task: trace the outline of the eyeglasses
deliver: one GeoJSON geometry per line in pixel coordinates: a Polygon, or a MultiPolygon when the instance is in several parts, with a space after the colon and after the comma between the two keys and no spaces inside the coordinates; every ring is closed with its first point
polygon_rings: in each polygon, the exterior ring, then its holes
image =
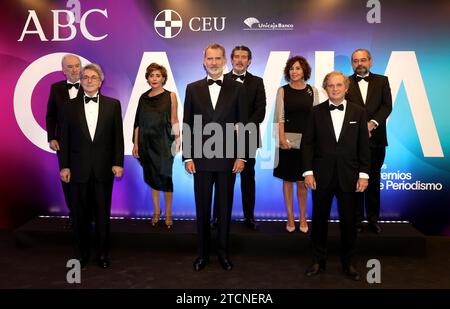
{"type": "Polygon", "coordinates": [[[99,81],[100,79],[99,77],[94,75],[95,76],[88,76],[84,75],[86,76],[82,76],[82,80],[85,81],[90,81],[88,80],[95,81],[99,81]]]}

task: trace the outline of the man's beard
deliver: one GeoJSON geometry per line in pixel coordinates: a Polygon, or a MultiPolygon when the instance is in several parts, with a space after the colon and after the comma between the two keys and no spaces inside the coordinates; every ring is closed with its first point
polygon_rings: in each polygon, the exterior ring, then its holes
{"type": "Polygon", "coordinates": [[[207,70],[209,74],[218,74],[222,72],[223,72],[223,68],[219,67],[215,67],[217,68],[208,68],[207,70]]]}
{"type": "Polygon", "coordinates": [[[363,66],[360,65],[356,67],[354,71],[357,74],[363,76],[365,75],[369,72],[368,68],[367,68],[363,66]]]}

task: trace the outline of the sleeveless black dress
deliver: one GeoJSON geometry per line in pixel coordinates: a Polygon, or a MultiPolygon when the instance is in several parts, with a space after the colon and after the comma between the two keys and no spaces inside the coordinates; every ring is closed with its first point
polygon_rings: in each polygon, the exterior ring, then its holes
{"type": "Polygon", "coordinates": [[[171,104],[170,91],[164,90],[164,92],[153,97],[148,96],[151,89],[141,95],[139,100],[138,107],[135,118],[134,128],[139,127],[138,148],[139,146],[139,161],[143,169],[144,179],[147,184],[153,189],[166,192],[173,192],[172,172],[172,168],[174,156],[171,151],[174,140],[174,136],[171,131],[171,104]]]}
{"type": "MultiPolygon", "coordinates": [[[[305,88],[300,90],[292,88],[289,84],[283,85],[284,95],[284,124],[285,132],[300,133],[304,133],[308,119],[312,110],[314,98],[313,89],[308,83],[305,88]]],[[[294,182],[303,180],[301,164],[301,154],[300,149],[293,149],[285,150],[277,147],[278,153],[278,157],[274,161],[279,163],[274,169],[273,175],[286,181],[294,182]]]]}

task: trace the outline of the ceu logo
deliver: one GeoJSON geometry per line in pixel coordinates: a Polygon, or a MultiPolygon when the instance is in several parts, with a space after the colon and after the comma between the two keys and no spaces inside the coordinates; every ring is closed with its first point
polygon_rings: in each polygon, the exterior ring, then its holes
{"type": "Polygon", "coordinates": [[[178,35],[182,28],[182,21],[181,17],[177,12],[173,10],[168,9],[162,11],[157,14],[154,21],[154,28],[158,35],[164,38],[169,39],[174,37],[178,35]]]}

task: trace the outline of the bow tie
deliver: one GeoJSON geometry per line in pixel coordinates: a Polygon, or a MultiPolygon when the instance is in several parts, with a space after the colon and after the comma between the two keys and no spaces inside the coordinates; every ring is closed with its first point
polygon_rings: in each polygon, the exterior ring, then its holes
{"type": "Polygon", "coordinates": [[[218,86],[222,86],[222,80],[219,79],[219,80],[208,79],[207,82],[208,86],[214,84],[215,82],[218,86]]]}
{"type": "Polygon", "coordinates": [[[244,81],[245,77],[245,76],[243,73],[242,75],[232,74],[232,78],[235,80],[239,79],[243,81],[244,81]]]}
{"type": "Polygon", "coordinates": [[[84,95],[85,104],[89,103],[91,100],[95,103],[99,102],[98,101],[98,96],[93,97],[85,96],[84,95]]]}
{"type": "Polygon", "coordinates": [[[362,80],[366,80],[364,81],[369,82],[369,75],[368,75],[364,77],[358,76],[356,76],[356,81],[358,82],[362,80]]]}
{"type": "Polygon", "coordinates": [[[336,109],[340,111],[343,111],[344,109],[344,108],[343,104],[341,104],[337,106],[333,104],[330,104],[329,106],[329,110],[332,111],[336,109]]]}
{"type": "Polygon", "coordinates": [[[76,83],[72,84],[73,83],[67,83],[67,86],[69,90],[73,87],[76,87],[74,88],[79,89],[80,85],[80,83],[76,83]]]}

